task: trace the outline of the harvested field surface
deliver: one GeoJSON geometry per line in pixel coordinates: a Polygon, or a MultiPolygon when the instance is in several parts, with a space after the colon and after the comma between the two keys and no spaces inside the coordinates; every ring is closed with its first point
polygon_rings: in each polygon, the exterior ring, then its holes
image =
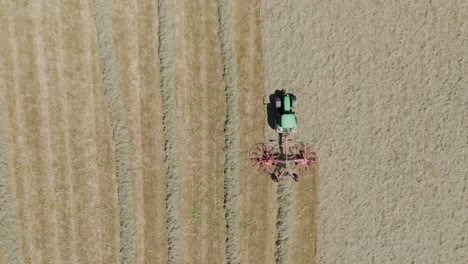
{"type": "Polygon", "coordinates": [[[0,263],[415,263],[468,263],[467,245],[468,163],[468,81],[468,6],[464,1],[440,2],[429,1],[375,3],[328,1],[195,0],[89,1],[20,1],[0,1],[0,116],[0,263]],[[296,183],[288,176],[278,183],[252,167],[248,151],[257,143],[279,139],[268,123],[267,98],[281,88],[298,96],[298,132],[291,139],[314,144],[321,162],[296,183]]]}
{"type": "MultiPolygon", "coordinates": [[[[468,6],[466,1],[396,1],[386,2],[366,1],[286,1],[262,1],[262,41],[266,89],[287,88],[298,96],[299,113],[298,138],[315,144],[320,158],[317,177],[318,202],[316,251],[318,263],[468,263],[468,257],[468,175],[468,88],[468,6]]],[[[301,252],[306,252],[304,245],[314,243],[310,231],[314,229],[313,225],[300,227],[305,221],[290,225],[290,243],[289,258],[291,263],[311,263],[301,252]]],[[[294,201],[290,213],[297,216],[294,221],[311,214],[312,197],[297,199],[299,192],[307,196],[314,184],[311,178],[303,177],[308,183],[295,185],[292,190],[294,201]]]]}

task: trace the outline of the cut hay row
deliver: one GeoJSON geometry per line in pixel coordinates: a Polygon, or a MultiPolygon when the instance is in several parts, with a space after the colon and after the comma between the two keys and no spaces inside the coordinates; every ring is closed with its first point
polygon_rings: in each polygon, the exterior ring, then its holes
{"type": "Polygon", "coordinates": [[[289,245],[291,214],[290,215],[292,200],[292,187],[293,182],[287,178],[279,182],[278,191],[278,202],[277,227],[276,254],[275,254],[277,263],[287,263],[288,257],[289,245]]]}
{"type": "Polygon", "coordinates": [[[168,263],[179,263],[179,224],[180,222],[178,209],[179,201],[179,178],[177,140],[175,86],[174,61],[174,1],[160,0],[158,3],[159,25],[159,46],[160,68],[161,88],[163,112],[163,122],[165,141],[165,157],[164,161],[166,169],[167,180],[166,195],[168,246],[168,263]]]}
{"type": "Polygon", "coordinates": [[[219,27],[218,31],[221,44],[222,60],[224,68],[223,74],[225,89],[226,110],[225,133],[225,147],[224,151],[225,155],[224,174],[225,180],[224,184],[225,194],[224,203],[226,222],[226,263],[239,263],[239,202],[238,157],[239,140],[238,135],[239,124],[238,111],[238,91],[236,61],[232,28],[233,28],[231,16],[232,12],[232,1],[228,0],[218,0],[219,27]]]}
{"type": "Polygon", "coordinates": [[[118,71],[116,64],[115,51],[112,38],[109,13],[109,6],[106,0],[99,0],[95,2],[96,14],[96,25],[98,40],[98,49],[101,60],[101,66],[103,82],[108,105],[115,147],[116,172],[119,189],[118,190],[120,217],[120,229],[121,261],[124,263],[134,263],[136,255],[135,240],[135,213],[133,209],[134,202],[133,191],[133,184],[130,164],[130,148],[128,140],[128,130],[126,126],[123,101],[121,92],[119,89],[119,80],[118,71]]]}
{"type": "Polygon", "coordinates": [[[290,238],[288,263],[301,263],[316,262],[315,250],[316,240],[316,220],[317,196],[316,189],[317,167],[313,167],[313,171],[301,176],[299,184],[293,184],[292,207],[290,215],[292,220],[290,224],[291,233],[290,238]]]}

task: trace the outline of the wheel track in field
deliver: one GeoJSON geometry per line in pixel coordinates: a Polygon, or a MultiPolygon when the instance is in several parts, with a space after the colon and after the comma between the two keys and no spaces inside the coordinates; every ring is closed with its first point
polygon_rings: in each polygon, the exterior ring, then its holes
{"type": "Polygon", "coordinates": [[[221,44],[222,60],[224,69],[223,74],[225,89],[226,106],[225,137],[225,145],[224,152],[225,156],[224,173],[225,178],[224,183],[225,196],[224,201],[224,205],[226,221],[226,259],[227,263],[239,263],[239,229],[238,225],[239,221],[239,202],[238,155],[239,144],[238,133],[239,122],[238,113],[238,93],[236,61],[232,28],[233,28],[231,16],[232,12],[232,1],[226,0],[218,0],[218,5],[219,27],[218,32],[221,44]]]}
{"type": "Polygon", "coordinates": [[[166,169],[167,179],[166,197],[167,219],[168,245],[168,263],[177,263],[179,259],[179,250],[180,222],[178,209],[179,199],[179,176],[177,142],[175,85],[174,62],[174,3],[166,0],[159,0],[158,4],[159,20],[159,50],[160,62],[161,88],[163,111],[163,128],[165,139],[165,157],[164,161],[166,169]]]}
{"type": "Polygon", "coordinates": [[[96,8],[96,25],[98,40],[98,50],[101,61],[101,68],[105,93],[107,99],[113,136],[115,147],[116,171],[118,184],[118,193],[120,216],[120,231],[121,261],[124,263],[135,263],[135,214],[133,208],[134,201],[133,192],[133,184],[130,166],[129,162],[130,148],[128,140],[128,132],[125,121],[124,107],[121,93],[119,89],[119,82],[118,71],[116,67],[115,49],[114,49],[108,12],[109,6],[106,0],[98,0],[95,2],[96,8]]]}

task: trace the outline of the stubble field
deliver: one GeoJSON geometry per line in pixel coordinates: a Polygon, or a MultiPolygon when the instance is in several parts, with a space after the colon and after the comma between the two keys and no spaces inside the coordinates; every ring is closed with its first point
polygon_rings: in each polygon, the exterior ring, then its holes
{"type": "MultiPolygon", "coordinates": [[[[262,56],[260,34],[260,1],[140,1],[136,3],[82,0],[78,1],[26,2],[2,2],[2,32],[6,32],[1,44],[1,104],[2,110],[1,141],[2,216],[0,252],[3,262],[48,263],[268,263],[285,261],[288,243],[282,239],[289,230],[281,225],[284,221],[275,183],[267,176],[252,170],[248,155],[249,147],[264,140],[264,124],[265,116],[262,56]]],[[[303,251],[309,261],[313,260],[315,238],[312,232],[303,251]]],[[[314,192],[311,194],[311,212],[301,221],[314,226],[314,192]]]]}

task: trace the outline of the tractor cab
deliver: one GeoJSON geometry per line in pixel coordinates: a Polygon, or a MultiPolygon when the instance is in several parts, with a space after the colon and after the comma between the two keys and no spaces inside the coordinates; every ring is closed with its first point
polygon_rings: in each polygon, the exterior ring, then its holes
{"type": "Polygon", "coordinates": [[[295,111],[297,104],[295,96],[289,93],[285,93],[284,95],[275,97],[275,104],[277,115],[275,121],[275,131],[278,133],[292,133],[296,132],[297,128],[297,120],[295,111]]]}

